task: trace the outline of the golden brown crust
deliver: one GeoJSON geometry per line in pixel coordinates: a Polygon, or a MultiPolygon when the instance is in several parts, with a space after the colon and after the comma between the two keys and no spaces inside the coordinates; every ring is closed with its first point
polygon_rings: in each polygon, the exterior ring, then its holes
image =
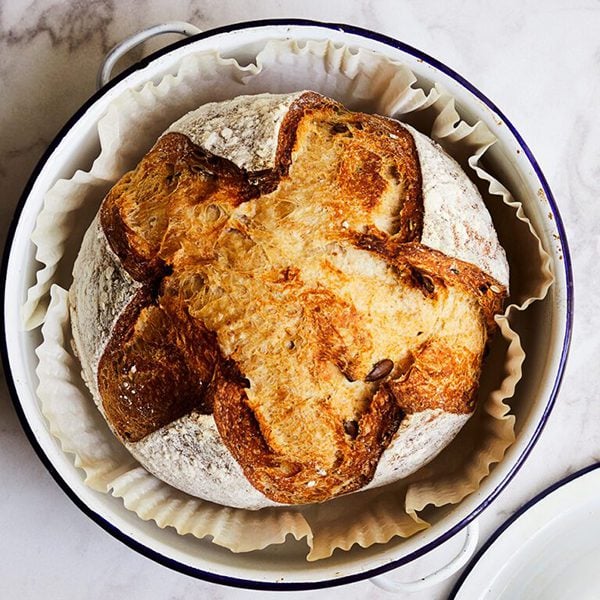
{"type": "Polygon", "coordinates": [[[326,121],[335,137],[345,140],[343,156],[336,180],[349,199],[362,203],[366,212],[373,208],[386,187],[380,171],[385,158],[385,169],[390,177],[402,186],[402,200],[392,231],[403,241],[420,240],[423,224],[422,184],[418,157],[414,141],[410,133],[397,121],[381,117],[351,112],[335,101],[312,92],[306,92],[289,107],[280,129],[275,172],[278,179],[287,174],[292,158],[292,153],[301,120],[318,112],[327,114],[326,121]]]}
{"type": "Polygon", "coordinates": [[[251,483],[273,501],[288,503],[316,502],[358,489],[371,480],[379,459],[406,414],[431,407],[464,414],[472,411],[485,345],[506,290],[475,267],[419,244],[423,221],[419,164],[413,138],[397,121],[349,112],[333,101],[308,92],[292,103],[280,129],[276,166],[268,172],[246,173],[228,161],[203,152],[180,133],[165,134],[137,167],[113,188],[101,207],[102,226],[109,243],[127,271],[145,286],[120,318],[99,364],[98,381],[106,416],[120,436],[133,442],[191,411],[213,412],[220,435],[251,483]],[[390,307],[368,303],[380,293],[378,287],[388,289],[390,307]],[[470,323],[466,332],[457,319],[470,323]]]}
{"type": "Polygon", "coordinates": [[[260,194],[259,188],[249,182],[243,172],[231,162],[208,153],[194,144],[183,134],[172,133],[163,137],[133,171],[124,175],[111,190],[104,201],[100,210],[101,225],[113,250],[131,276],[142,282],[159,279],[169,271],[163,257],[169,255],[169,249],[165,247],[173,208],[184,210],[200,199],[213,198],[225,198],[228,205],[233,207],[260,194]]]}
{"type": "Polygon", "coordinates": [[[380,233],[370,230],[364,233],[348,232],[347,236],[357,247],[379,254],[394,268],[397,275],[404,285],[419,288],[426,299],[435,299],[439,287],[445,288],[450,287],[458,289],[476,302],[486,326],[488,335],[492,334],[496,327],[494,316],[501,312],[507,293],[506,287],[474,265],[446,255],[439,251],[415,242],[404,243],[396,236],[384,236],[380,233]]]}
{"type": "Polygon", "coordinates": [[[332,427],[338,427],[339,440],[336,449],[336,460],[332,468],[325,470],[309,455],[300,462],[273,451],[265,442],[264,433],[247,403],[243,385],[233,382],[224,375],[220,364],[215,371],[214,406],[214,416],[219,430],[224,439],[236,441],[228,448],[241,465],[248,480],[270,499],[282,503],[310,503],[324,501],[338,495],[358,490],[371,480],[379,459],[400,424],[403,414],[387,385],[382,385],[374,396],[368,409],[356,424],[356,435],[349,434],[342,423],[331,423],[332,427]]]}
{"type": "Polygon", "coordinates": [[[212,396],[207,391],[218,356],[218,349],[214,335],[184,313],[158,304],[148,288],[143,288],[132,300],[115,325],[109,342],[101,358],[98,371],[98,387],[103,400],[104,411],[112,426],[124,440],[135,442],[193,410],[206,414],[212,413],[212,396]]]}

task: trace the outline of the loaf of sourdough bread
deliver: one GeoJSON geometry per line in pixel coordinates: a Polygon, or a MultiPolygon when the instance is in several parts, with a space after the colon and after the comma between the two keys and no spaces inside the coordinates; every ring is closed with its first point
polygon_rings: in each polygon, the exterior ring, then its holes
{"type": "Polygon", "coordinates": [[[476,188],[454,160],[426,136],[390,118],[353,112],[313,91],[292,94],[244,96],[200,107],[171,125],[133,171],[124,175],[109,192],[85,237],[74,268],[70,299],[74,346],[91,394],[114,433],[145,468],[164,481],[197,497],[230,506],[252,509],[275,505],[312,503],[402,479],[428,462],[452,440],[474,410],[484,351],[507,292],[508,266],[490,217],[476,188]]]}

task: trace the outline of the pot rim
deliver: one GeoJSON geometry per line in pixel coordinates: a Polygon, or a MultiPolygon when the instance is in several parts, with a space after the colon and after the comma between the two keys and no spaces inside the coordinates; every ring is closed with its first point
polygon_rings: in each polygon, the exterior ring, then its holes
{"type": "Polygon", "coordinates": [[[182,563],[146,546],[118,528],[88,506],[64,480],[45,453],[32,430],[19,399],[9,362],[8,345],[3,314],[0,322],[1,336],[0,353],[11,398],[23,429],[40,460],[61,488],[80,510],[111,535],[139,553],[171,569],[196,578],[219,584],[248,589],[279,591],[293,591],[324,588],[352,583],[383,574],[415,560],[447,541],[480,515],[495,499],[517,473],[535,445],[553,408],[562,380],[570,345],[573,325],[573,272],[566,235],[557,205],[545,177],[527,145],[511,122],[494,103],[461,75],[435,58],[405,43],[388,36],[357,26],[302,19],[266,19],[236,23],[208,30],[169,45],[151,54],[125,70],[96,92],[77,110],[55,137],[36,165],[21,195],[9,226],[0,272],[4,284],[0,289],[0,302],[4,308],[7,295],[6,284],[8,266],[18,222],[32,188],[40,173],[62,140],[89,108],[119,82],[164,55],[186,45],[222,34],[248,29],[275,26],[307,27],[330,29],[376,41],[406,53],[434,67],[465,88],[490,109],[508,127],[530,164],[547,199],[560,240],[563,259],[566,293],[565,329],[560,356],[552,388],[543,412],[527,444],[510,469],[490,493],[464,518],[434,539],[408,554],[379,567],[333,579],[282,583],[260,581],[217,574],[182,563]]]}

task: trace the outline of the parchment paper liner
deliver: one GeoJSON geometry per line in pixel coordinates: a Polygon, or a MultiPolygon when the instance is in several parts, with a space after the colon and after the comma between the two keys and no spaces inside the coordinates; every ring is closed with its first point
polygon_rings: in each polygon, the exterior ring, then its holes
{"type": "Polygon", "coordinates": [[[386,542],[395,536],[407,537],[429,526],[417,513],[427,506],[457,503],[477,488],[494,463],[499,462],[514,439],[514,419],[505,400],[513,395],[525,356],[517,333],[510,328],[511,314],[544,297],[552,281],[549,258],[521,206],[500,183],[482,168],[480,160],[496,138],[482,122],[471,126],[459,118],[452,99],[438,84],[427,92],[416,86],[416,78],[408,68],[370,51],[354,50],[327,42],[270,41],[256,57],[256,63],[241,68],[234,59],[223,59],[214,51],[184,57],[176,75],[169,75],[156,85],[150,82],[138,90],[129,90],[111,104],[98,126],[101,151],[88,174],[78,170],[71,179],[58,181],[47,195],[32,238],[37,247],[37,259],[44,264],[22,310],[28,328],[42,324],[43,342],[38,349],[39,398],[52,432],[61,442],[64,451],[75,454],[75,465],[83,469],[87,485],[122,498],[126,507],[145,519],[200,537],[211,536],[213,542],[239,553],[283,542],[289,533],[297,539],[305,537],[310,548],[307,560],[325,559],[335,550],[386,542]],[[70,352],[70,330],[66,289],[70,284],[70,271],[83,235],[106,190],[150,148],[158,136],[178,117],[206,102],[266,91],[277,93],[312,89],[342,101],[349,108],[393,116],[411,123],[435,139],[475,177],[496,222],[510,222],[511,236],[519,240],[521,262],[527,255],[527,277],[518,278],[509,238],[503,240],[511,268],[511,304],[497,320],[501,335],[497,335],[485,367],[478,409],[456,439],[437,458],[407,479],[389,486],[339,498],[321,505],[248,511],[223,507],[188,496],[151,476],[130,456],[110,432],[80,378],[78,364],[70,352]]]}

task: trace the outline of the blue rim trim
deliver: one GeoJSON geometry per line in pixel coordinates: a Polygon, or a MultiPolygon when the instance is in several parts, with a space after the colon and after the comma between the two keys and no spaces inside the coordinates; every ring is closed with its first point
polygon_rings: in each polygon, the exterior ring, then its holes
{"type": "Polygon", "coordinates": [[[548,201],[561,242],[567,290],[566,328],[557,375],[547,405],[529,442],[511,469],[493,491],[466,517],[455,526],[421,548],[402,558],[372,570],[336,579],[313,582],[270,583],[218,575],[194,568],[174,560],[144,546],[115,527],[89,508],[70,488],[47,458],[30,428],[19,401],[9,364],[7,342],[4,327],[4,310],[0,322],[0,331],[2,339],[0,350],[9,390],[22,427],[39,458],[58,484],[72,501],[89,517],[106,531],[139,553],[165,566],[190,576],[214,583],[249,589],[279,591],[296,591],[338,586],[359,581],[385,573],[413,561],[434,549],[455,535],[490,505],[522,466],[538,439],[553,408],[561,383],[571,340],[573,321],[573,279],[571,261],[564,227],[554,197],[540,168],[527,145],[512,124],[495,104],[459,74],[436,59],[423,52],[393,38],[352,25],[329,23],[300,19],[272,19],[237,23],[209,30],[170,45],[150,55],[126,70],[90,97],[59,132],[39,161],[27,183],[15,210],[8,232],[0,275],[5,282],[0,291],[0,303],[4,307],[8,261],[17,224],[25,202],[38,175],[60,142],[90,106],[110,89],[132,73],[147,66],[152,61],[174,50],[199,40],[238,30],[270,26],[301,26],[331,29],[373,40],[402,51],[433,66],[459,83],[485,104],[506,124],[527,157],[537,176],[548,201]]]}
{"type": "Polygon", "coordinates": [[[496,540],[517,520],[525,513],[544,498],[572,481],[600,468],[600,463],[594,463],[566,477],[551,485],[528,501],[523,505],[499,527],[494,532],[481,548],[478,551],[461,574],[450,593],[449,600],[453,600],[456,596],[467,578],[479,561],[496,540]]]}

